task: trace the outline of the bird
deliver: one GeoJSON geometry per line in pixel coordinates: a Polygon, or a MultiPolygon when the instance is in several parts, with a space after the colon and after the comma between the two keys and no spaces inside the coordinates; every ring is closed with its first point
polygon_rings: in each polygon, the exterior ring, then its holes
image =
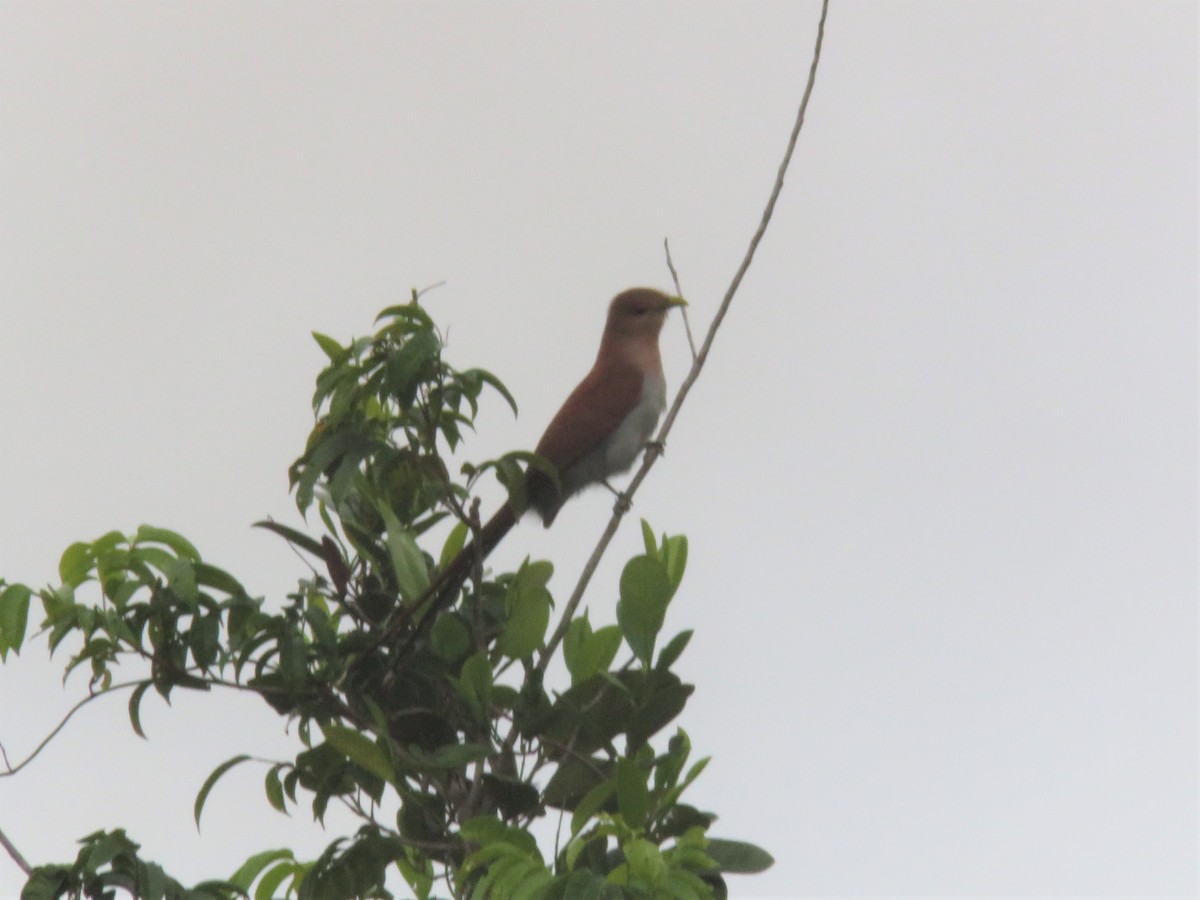
{"type": "MultiPolygon", "coordinates": [[[[688,305],[682,297],[639,286],[622,291],[611,300],[599,349],[593,366],[551,420],[534,451],[551,464],[557,473],[557,482],[539,467],[529,467],[525,483],[528,506],[549,527],[566,501],[590,485],[606,484],[609,477],[627,471],[648,443],[666,406],[666,387],[658,340],[670,309],[688,305]]],[[[426,606],[430,612],[448,603],[470,574],[473,565],[487,556],[527,510],[514,509],[511,501],[502,506],[432,582],[411,610],[417,614],[426,606]]]]}
{"type": "Polygon", "coordinates": [[[534,451],[552,463],[558,473],[558,486],[541,470],[533,469],[527,479],[529,501],[548,528],[566,500],[589,485],[606,482],[609,476],[627,471],[646,446],[666,405],[666,385],[657,341],[669,309],[687,304],[682,298],[643,287],[622,291],[611,301],[605,329],[594,365],[552,419],[534,451]]]}

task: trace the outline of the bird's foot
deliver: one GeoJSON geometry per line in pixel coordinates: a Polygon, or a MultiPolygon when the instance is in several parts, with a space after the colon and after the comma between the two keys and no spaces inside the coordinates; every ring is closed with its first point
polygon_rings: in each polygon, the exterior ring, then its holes
{"type": "Polygon", "coordinates": [[[659,456],[665,455],[665,442],[656,440],[646,442],[645,449],[646,454],[653,453],[659,456]]]}
{"type": "Polygon", "coordinates": [[[631,501],[626,493],[619,491],[615,488],[606,480],[602,480],[601,484],[614,494],[616,501],[614,505],[614,510],[623,514],[629,512],[632,506],[631,501]]]}

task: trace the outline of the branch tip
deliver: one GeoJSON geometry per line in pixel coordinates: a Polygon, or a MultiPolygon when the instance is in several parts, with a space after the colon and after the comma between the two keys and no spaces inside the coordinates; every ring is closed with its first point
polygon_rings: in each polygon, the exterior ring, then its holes
{"type": "MultiPolygon", "coordinates": [[[[770,222],[802,127],[814,84],[822,47],[829,0],[823,0],[812,58],[805,87],[783,158],[759,225],[712,321],[700,350],[694,353],[693,363],[665,417],[654,442],[664,443],[684,400],[700,373],[716,334],[750,264],[770,222]]],[[[551,658],[564,637],[585,590],[624,515],[623,510],[615,509],[593,552],[582,571],[555,630],[534,667],[538,674],[544,674],[551,658]]],[[[657,454],[648,453],[625,491],[625,496],[631,499],[657,459],[657,454]]],[[[676,274],[671,260],[668,241],[664,239],[668,264],[674,278],[676,274]]]]}

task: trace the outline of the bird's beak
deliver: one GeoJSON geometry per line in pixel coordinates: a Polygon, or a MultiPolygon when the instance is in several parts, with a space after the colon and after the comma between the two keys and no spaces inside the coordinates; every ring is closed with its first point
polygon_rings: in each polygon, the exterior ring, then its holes
{"type": "Polygon", "coordinates": [[[680,296],[668,296],[667,301],[667,307],[684,307],[688,306],[687,300],[680,296]]]}

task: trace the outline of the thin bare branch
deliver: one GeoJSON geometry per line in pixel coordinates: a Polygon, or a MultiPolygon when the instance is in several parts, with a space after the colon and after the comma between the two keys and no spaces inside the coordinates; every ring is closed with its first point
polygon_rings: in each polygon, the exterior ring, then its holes
{"type": "Polygon", "coordinates": [[[1,828],[0,830],[0,844],[23,872],[27,875],[32,875],[32,867],[7,837],[1,828]]]}
{"type": "Polygon", "coordinates": [[[6,764],[5,770],[0,772],[0,778],[14,775],[35,759],[41,752],[57,735],[77,712],[92,701],[116,691],[134,687],[143,683],[145,679],[137,680],[114,685],[104,690],[92,693],[78,701],[63,717],[55,727],[34,749],[27,757],[15,766],[7,765],[7,755],[5,756],[6,764]]]}
{"type": "Polygon", "coordinates": [[[700,374],[716,335],[771,220],[804,121],[807,108],[813,89],[821,52],[829,1],[823,0],[814,49],[807,82],[781,164],[772,190],[763,211],[761,221],[710,325],[706,337],[665,418],[655,440],[647,450],[643,462],[615,507],[613,514],[594,551],[586,564],[566,605],[555,631],[538,661],[536,671],[543,675],[551,658],[564,637],[588,584],[616,531],[632,497],[662,453],[666,438],[687,395],[700,374]]]}
{"type": "MultiPolygon", "coordinates": [[[[673,282],[676,296],[685,297],[681,287],[678,275],[672,259],[668,239],[664,238],[664,249],[667,263],[673,282]]],[[[681,310],[684,326],[693,361],[697,358],[697,352],[688,314],[688,309],[685,305],[681,310]]]]}

